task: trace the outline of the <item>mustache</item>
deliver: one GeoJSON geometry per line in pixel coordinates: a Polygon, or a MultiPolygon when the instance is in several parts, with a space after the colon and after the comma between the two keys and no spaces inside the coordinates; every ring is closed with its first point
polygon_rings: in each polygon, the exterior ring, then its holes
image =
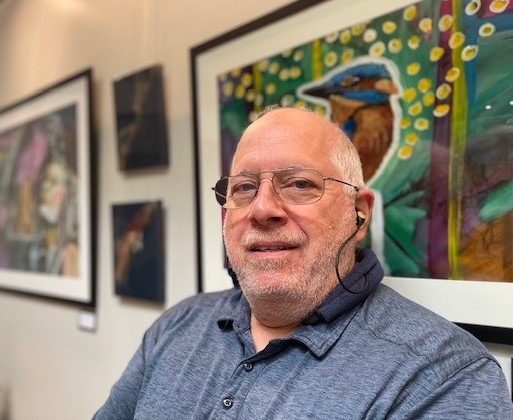
{"type": "Polygon", "coordinates": [[[280,230],[267,231],[265,232],[257,231],[251,230],[253,231],[246,231],[241,238],[241,242],[242,246],[246,248],[257,242],[281,242],[289,244],[294,246],[298,246],[302,245],[305,241],[305,235],[301,233],[297,232],[287,232],[280,230]]]}

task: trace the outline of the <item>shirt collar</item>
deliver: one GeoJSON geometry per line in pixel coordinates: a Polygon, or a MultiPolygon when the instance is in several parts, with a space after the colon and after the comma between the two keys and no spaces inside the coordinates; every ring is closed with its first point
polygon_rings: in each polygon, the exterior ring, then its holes
{"type": "Polygon", "coordinates": [[[377,287],[383,278],[384,274],[383,270],[376,256],[372,250],[368,249],[362,249],[357,252],[356,257],[356,263],[353,269],[342,279],[343,285],[340,283],[334,288],[309,319],[311,321],[319,321],[330,322],[342,314],[351,310],[364,301],[377,287]]]}

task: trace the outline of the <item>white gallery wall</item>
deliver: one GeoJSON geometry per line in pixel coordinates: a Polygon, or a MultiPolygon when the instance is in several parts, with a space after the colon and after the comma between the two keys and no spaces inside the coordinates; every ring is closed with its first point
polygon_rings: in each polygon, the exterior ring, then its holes
{"type": "MultiPolygon", "coordinates": [[[[120,374],[138,345],[146,328],[160,315],[165,308],[133,301],[121,300],[113,294],[113,255],[111,206],[116,203],[152,200],[162,200],[165,214],[166,308],[196,292],[196,245],[190,54],[192,47],[292,2],[288,0],[239,1],[233,0],[202,1],[166,0],[1,0],[0,5],[0,109],[29,96],[41,89],[89,67],[93,69],[94,114],[98,149],[98,173],[97,280],[97,331],[93,333],[77,329],[79,307],[0,291],[0,408],[5,394],[12,420],[65,420],[90,418],[107,396],[111,386],[120,374]],[[127,176],[118,171],[112,88],[113,80],[154,64],[162,64],[171,161],[168,170],[127,176]]],[[[509,346],[492,345],[491,349],[506,366],[513,352],[509,346]]],[[[377,0],[361,0],[371,13],[377,0]]],[[[398,8],[408,1],[394,0],[398,8]]],[[[342,6],[352,4],[350,0],[341,0],[342,6]]]]}

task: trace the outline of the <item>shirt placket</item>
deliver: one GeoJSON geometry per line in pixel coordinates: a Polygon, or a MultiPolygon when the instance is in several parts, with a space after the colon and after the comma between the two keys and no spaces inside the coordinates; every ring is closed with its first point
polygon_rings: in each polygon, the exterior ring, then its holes
{"type": "Polygon", "coordinates": [[[245,401],[253,385],[269,362],[265,359],[261,359],[255,362],[254,358],[249,358],[241,361],[238,365],[226,387],[221,394],[219,401],[216,402],[216,406],[212,411],[209,419],[237,419],[245,401]]]}

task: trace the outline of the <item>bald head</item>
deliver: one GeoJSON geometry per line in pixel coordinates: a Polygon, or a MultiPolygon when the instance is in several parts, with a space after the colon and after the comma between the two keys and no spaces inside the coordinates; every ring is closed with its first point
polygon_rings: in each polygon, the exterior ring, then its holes
{"type": "MultiPolygon", "coordinates": [[[[331,121],[306,108],[283,108],[274,106],[266,109],[259,116],[244,132],[237,147],[233,163],[235,164],[242,153],[249,147],[254,149],[259,147],[266,148],[271,156],[274,147],[288,143],[293,150],[301,149],[317,161],[329,160],[334,166],[338,176],[359,187],[363,187],[363,179],[360,159],[356,150],[345,134],[331,121]]],[[[294,166],[294,161],[289,163],[294,166]]],[[[234,168],[232,164],[232,173],[234,168]]]]}

